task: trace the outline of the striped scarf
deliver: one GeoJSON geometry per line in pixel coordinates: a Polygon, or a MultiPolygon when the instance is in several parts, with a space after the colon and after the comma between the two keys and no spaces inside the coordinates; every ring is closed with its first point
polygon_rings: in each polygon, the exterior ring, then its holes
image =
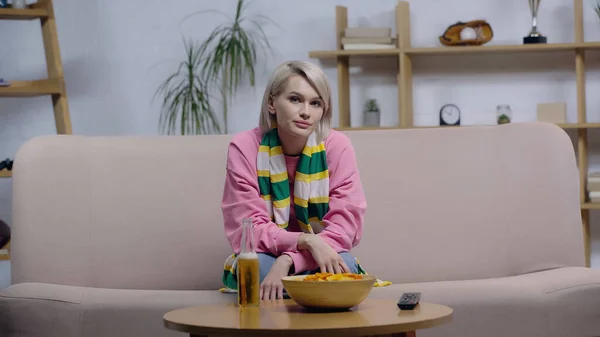
{"type": "MultiPolygon", "coordinates": [[[[316,136],[313,132],[309,137],[307,142],[300,156],[296,170],[294,185],[293,205],[296,219],[302,231],[306,233],[318,233],[324,229],[322,220],[329,209],[329,173],[327,165],[325,147],[324,142],[316,144],[316,136]]],[[[272,220],[281,228],[287,229],[288,227],[292,197],[290,192],[287,168],[280,140],[278,135],[277,128],[273,128],[263,136],[259,149],[257,160],[257,171],[260,194],[266,205],[272,220]]]]}

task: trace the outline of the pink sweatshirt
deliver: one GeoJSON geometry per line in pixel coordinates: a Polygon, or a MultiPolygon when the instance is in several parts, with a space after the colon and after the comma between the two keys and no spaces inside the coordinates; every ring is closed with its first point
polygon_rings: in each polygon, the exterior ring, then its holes
{"type": "MultiPolygon", "coordinates": [[[[260,197],[256,165],[258,150],[262,135],[259,127],[235,135],[228,147],[226,178],[222,201],[225,233],[235,254],[240,252],[241,228],[242,218],[253,218],[256,251],[260,253],[270,253],[276,256],[286,253],[292,258],[295,273],[319,268],[309,252],[297,250],[297,240],[302,232],[297,223],[294,213],[294,207],[291,207],[288,229],[280,229],[270,218],[264,200],[260,197]]],[[[340,132],[332,130],[325,143],[330,182],[330,192],[329,211],[323,219],[325,230],[318,234],[337,252],[348,252],[360,242],[362,236],[364,215],[367,206],[352,145],[348,138],[340,132]]],[[[286,156],[286,161],[292,196],[296,166],[299,157],[286,156]]]]}

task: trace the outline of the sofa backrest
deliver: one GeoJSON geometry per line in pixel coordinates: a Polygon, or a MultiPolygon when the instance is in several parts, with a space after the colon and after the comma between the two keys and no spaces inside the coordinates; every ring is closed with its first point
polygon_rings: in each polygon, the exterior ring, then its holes
{"type": "MultiPolygon", "coordinates": [[[[345,132],[354,144],[368,204],[364,236],[354,253],[370,274],[395,282],[440,281],[507,276],[564,266],[580,266],[584,264],[580,211],[578,175],[572,143],[563,130],[549,124],[534,123],[494,126],[345,132]]],[[[231,252],[223,232],[220,204],[223,187],[226,152],[230,136],[92,137],[54,135],[35,138],[25,143],[16,156],[13,181],[13,214],[12,269],[13,283],[32,281],[98,287],[140,289],[215,289],[220,287],[224,260],[231,252]]]]}

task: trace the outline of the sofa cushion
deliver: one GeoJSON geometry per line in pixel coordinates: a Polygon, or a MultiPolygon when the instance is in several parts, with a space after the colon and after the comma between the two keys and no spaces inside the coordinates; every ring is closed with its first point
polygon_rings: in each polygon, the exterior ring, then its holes
{"type": "MultiPolygon", "coordinates": [[[[403,292],[422,292],[422,301],[444,304],[454,308],[454,317],[450,323],[431,329],[419,331],[418,336],[432,337],[453,336],[470,337],[491,336],[564,337],[600,335],[600,322],[597,309],[600,305],[600,270],[575,267],[557,269],[510,277],[474,280],[397,284],[372,290],[371,297],[398,299],[403,292]]],[[[0,335],[10,337],[23,335],[28,336],[181,336],[163,327],[162,317],[166,312],[183,307],[235,301],[235,295],[220,293],[216,291],[136,290],[105,289],[33,283],[13,285],[0,293],[0,318],[0,335]],[[11,310],[7,316],[5,310],[11,310]],[[43,294],[49,294],[46,299],[43,294]]]]}
{"type": "Polygon", "coordinates": [[[399,299],[403,292],[422,292],[422,301],[448,305],[454,309],[453,322],[432,329],[419,331],[419,337],[450,336],[472,337],[489,336],[525,336],[529,337],[542,336],[568,337],[581,336],[600,336],[600,318],[597,313],[600,306],[600,270],[573,267],[556,269],[509,277],[473,280],[396,284],[386,287],[374,289],[370,296],[377,298],[392,298],[399,299]]]}
{"type": "Polygon", "coordinates": [[[217,291],[142,290],[109,289],[36,283],[21,283],[0,291],[0,337],[25,336],[66,337],[84,336],[88,337],[95,336],[101,337],[110,336],[181,336],[181,334],[167,329],[163,326],[162,317],[166,312],[184,307],[235,301],[235,294],[223,294],[217,291]]]}

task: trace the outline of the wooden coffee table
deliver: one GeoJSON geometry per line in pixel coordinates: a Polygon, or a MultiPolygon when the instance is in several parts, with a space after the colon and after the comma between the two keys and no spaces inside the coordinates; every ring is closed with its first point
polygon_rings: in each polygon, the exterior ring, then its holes
{"type": "Polygon", "coordinates": [[[163,318],[164,326],[170,329],[187,333],[192,337],[207,336],[283,336],[287,337],[323,335],[324,332],[328,337],[345,336],[415,336],[416,330],[434,327],[451,321],[453,312],[451,308],[437,304],[422,302],[412,311],[399,310],[394,299],[367,299],[347,312],[316,312],[307,310],[290,300],[262,301],[260,308],[239,308],[236,303],[216,304],[180,309],[166,313],[163,318]]]}

